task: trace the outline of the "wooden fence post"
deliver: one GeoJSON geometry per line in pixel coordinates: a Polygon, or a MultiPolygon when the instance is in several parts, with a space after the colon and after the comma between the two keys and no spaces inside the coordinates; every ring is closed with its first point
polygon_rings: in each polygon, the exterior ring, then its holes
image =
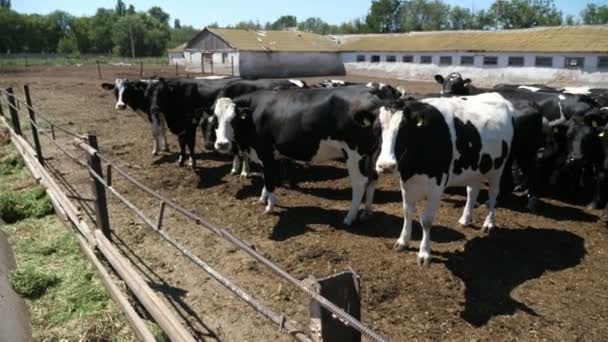
{"type": "MultiPolygon", "coordinates": [[[[100,181],[91,174],[92,186],[92,190],[95,200],[96,222],[97,228],[101,230],[103,234],[108,240],[112,241],[111,235],[111,231],[107,206],[107,200],[105,187],[100,181]]],[[[103,177],[101,162],[99,157],[96,153],[92,155],[88,154],[88,165],[90,169],[90,172],[94,172],[101,177],[103,177]]],[[[89,132],[87,135],[89,145],[96,150],[99,151],[97,140],[97,135],[93,132],[89,132]]]]}
{"type": "MultiPolygon", "coordinates": [[[[361,316],[360,307],[360,294],[359,277],[351,268],[349,270],[321,279],[310,276],[305,281],[310,289],[320,294],[345,311],[353,317],[359,320],[361,316]]],[[[332,342],[336,341],[355,342],[361,342],[361,335],[358,331],[342,322],[333,316],[331,312],[320,306],[318,302],[311,300],[310,305],[310,311],[312,340],[316,342],[332,342]]]]}
{"type": "Polygon", "coordinates": [[[179,66],[177,62],[175,62],[175,68],[176,78],[179,74],[179,66]]]}
{"type": "Polygon", "coordinates": [[[102,79],[102,74],[101,69],[100,62],[98,59],[96,62],[97,66],[98,76],[99,79],[102,79]]]}
{"type": "Polygon", "coordinates": [[[39,163],[44,167],[44,160],[38,134],[38,128],[36,122],[35,113],[33,109],[32,104],[31,98],[29,90],[29,85],[23,85],[23,89],[25,96],[26,103],[31,126],[33,139],[35,147],[36,155],[39,163]]]}
{"type": "Polygon", "coordinates": [[[204,60],[204,56],[201,52],[201,73],[203,74],[205,73],[204,60]]]}
{"type": "Polygon", "coordinates": [[[231,73],[234,78],[235,73],[234,72],[234,56],[231,56],[231,73]]]}
{"type": "Polygon", "coordinates": [[[212,74],[214,73],[213,62],[213,55],[210,60],[210,70],[211,68],[210,73],[212,74]]]}
{"type": "Polygon", "coordinates": [[[14,96],[12,88],[7,88],[6,91],[8,93],[7,96],[9,105],[8,107],[11,118],[11,120],[15,133],[19,135],[22,135],[22,133],[18,114],[14,96]]]}
{"type": "Polygon", "coordinates": [[[143,61],[140,61],[140,74],[139,72],[140,77],[143,77],[143,61]]]}

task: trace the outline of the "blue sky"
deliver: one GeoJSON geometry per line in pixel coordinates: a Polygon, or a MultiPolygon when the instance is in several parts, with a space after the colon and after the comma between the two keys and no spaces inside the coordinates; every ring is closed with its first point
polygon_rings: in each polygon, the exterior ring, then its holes
{"type": "MultiPolygon", "coordinates": [[[[282,15],[289,14],[297,16],[298,20],[303,20],[308,17],[320,17],[329,23],[336,24],[366,15],[372,0],[223,0],[218,1],[204,0],[184,0],[180,1],[160,0],[123,0],[127,5],[133,4],[138,11],[146,10],[151,7],[157,5],[170,14],[172,19],[179,18],[183,24],[191,25],[199,28],[216,21],[222,26],[235,23],[244,20],[257,20],[261,23],[274,20],[282,15]]],[[[114,8],[116,1],[112,0],[55,0],[51,1],[29,0],[13,0],[12,5],[16,12],[46,14],[58,9],[68,12],[74,15],[93,15],[98,7],[114,8]]],[[[578,15],[583,8],[589,3],[608,5],[608,0],[555,0],[556,6],[566,14],[578,15]]],[[[494,0],[444,0],[447,4],[473,7],[477,10],[488,8],[494,0]]]]}

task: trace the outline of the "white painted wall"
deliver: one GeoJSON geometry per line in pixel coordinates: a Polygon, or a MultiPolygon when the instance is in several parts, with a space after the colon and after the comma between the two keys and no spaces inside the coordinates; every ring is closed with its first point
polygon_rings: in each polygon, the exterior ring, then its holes
{"type": "Polygon", "coordinates": [[[347,73],[359,75],[393,78],[408,80],[432,80],[433,75],[438,74],[446,75],[451,72],[460,72],[465,77],[473,78],[475,83],[479,85],[492,85],[498,83],[543,83],[576,84],[583,83],[606,87],[608,83],[608,69],[597,70],[598,56],[608,56],[608,54],[551,54],[511,53],[488,53],[484,54],[461,52],[440,53],[422,52],[413,53],[393,52],[363,53],[349,52],[341,54],[347,73]],[[584,68],[580,69],[565,68],[565,57],[585,57],[584,68]],[[535,56],[542,56],[553,57],[553,67],[549,68],[535,67],[535,56]],[[508,56],[524,57],[524,67],[508,66],[508,56]],[[498,56],[498,64],[494,66],[483,65],[483,56],[498,56]],[[460,56],[474,56],[474,66],[460,66],[460,56]],[[452,56],[452,65],[439,65],[440,56],[452,56]],[[420,56],[432,56],[432,64],[420,64],[420,56]],[[405,55],[414,55],[414,63],[403,63],[401,57],[405,55]],[[371,63],[371,55],[378,55],[382,58],[380,63],[371,63]],[[397,62],[386,62],[386,55],[396,55],[397,62]],[[356,61],[358,55],[366,55],[366,62],[362,63],[356,61]]]}
{"type": "MultiPolygon", "coordinates": [[[[211,73],[211,59],[213,60],[213,73],[217,74],[228,75],[232,73],[231,57],[234,61],[234,69],[235,75],[238,75],[239,67],[239,52],[231,51],[233,52],[226,52],[226,58],[224,62],[222,60],[222,52],[216,52],[212,54],[211,58],[205,57],[205,73],[211,73]]],[[[188,72],[202,72],[201,59],[202,55],[200,51],[186,51],[185,54],[184,63],[188,72]]]]}
{"type": "Polygon", "coordinates": [[[185,53],[181,52],[169,52],[168,56],[169,58],[169,62],[171,65],[175,65],[176,63],[179,65],[185,65],[186,62],[185,53]]]}
{"type": "Polygon", "coordinates": [[[331,52],[260,52],[242,51],[240,54],[240,75],[251,77],[293,77],[314,76],[337,75],[344,75],[344,65],[339,54],[331,52]]]}

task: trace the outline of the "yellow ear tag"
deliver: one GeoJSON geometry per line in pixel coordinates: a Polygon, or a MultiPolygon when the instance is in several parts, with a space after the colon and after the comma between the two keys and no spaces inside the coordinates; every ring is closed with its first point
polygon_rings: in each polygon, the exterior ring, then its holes
{"type": "Polygon", "coordinates": [[[555,134],[559,133],[559,129],[556,127],[553,128],[553,133],[557,133],[555,134]]]}
{"type": "Polygon", "coordinates": [[[363,120],[363,127],[368,127],[372,124],[371,123],[367,118],[363,120]]]}
{"type": "Polygon", "coordinates": [[[605,135],[605,133],[603,132],[601,132],[597,135],[601,138],[603,138],[605,135]]]}
{"type": "Polygon", "coordinates": [[[423,118],[421,117],[419,117],[417,123],[416,127],[417,126],[418,127],[422,127],[422,126],[424,122],[423,118]]]}
{"type": "Polygon", "coordinates": [[[244,111],[242,114],[241,112],[240,118],[242,119],[246,119],[246,114],[244,111]]]}
{"type": "Polygon", "coordinates": [[[592,121],[592,126],[593,128],[597,128],[598,126],[596,121],[592,121]]]}

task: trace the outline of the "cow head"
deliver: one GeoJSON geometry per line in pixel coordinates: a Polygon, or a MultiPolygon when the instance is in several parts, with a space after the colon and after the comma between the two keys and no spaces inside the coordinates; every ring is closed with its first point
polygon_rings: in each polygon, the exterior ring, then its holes
{"type": "Polygon", "coordinates": [[[215,149],[222,153],[229,153],[232,149],[232,145],[236,140],[236,134],[240,127],[244,126],[251,118],[251,110],[247,107],[238,106],[231,98],[218,98],[214,107],[214,114],[217,119],[215,149]]]}
{"type": "Polygon", "coordinates": [[[568,129],[566,134],[568,154],[567,161],[567,165],[576,167],[589,162],[596,164],[604,162],[601,139],[602,137],[602,131],[606,121],[601,115],[593,114],[589,114],[582,117],[572,117],[567,124],[568,129]]]}
{"type": "Polygon", "coordinates": [[[605,125],[605,126],[598,131],[598,138],[599,138],[603,153],[603,168],[605,172],[608,172],[608,124],[605,125]]]}
{"type": "Polygon", "coordinates": [[[118,110],[125,110],[128,104],[133,110],[142,109],[143,103],[144,93],[149,82],[143,80],[135,81],[131,81],[127,79],[116,79],[114,84],[110,83],[102,83],[102,88],[106,90],[114,91],[115,98],[116,102],[115,107],[118,110]]]}
{"type": "Polygon", "coordinates": [[[442,88],[441,95],[469,95],[469,87],[472,82],[470,78],[464,79],[462,78],[461,74],[455,72],[448,75],[446,80],[442,75],[435,75],[434,77],[437,83],[442,84],[442,88]]]}
{"type": "Polygon", "coordinates": [[[211,151],[215,149],[214,145],[217,139],[216,132],[217,127],[218,129],[218,121],[215,115],[209,116],[204,116],[201,122],[201,128],[204,140],[204,146],[206,150],[211,151]]]}

